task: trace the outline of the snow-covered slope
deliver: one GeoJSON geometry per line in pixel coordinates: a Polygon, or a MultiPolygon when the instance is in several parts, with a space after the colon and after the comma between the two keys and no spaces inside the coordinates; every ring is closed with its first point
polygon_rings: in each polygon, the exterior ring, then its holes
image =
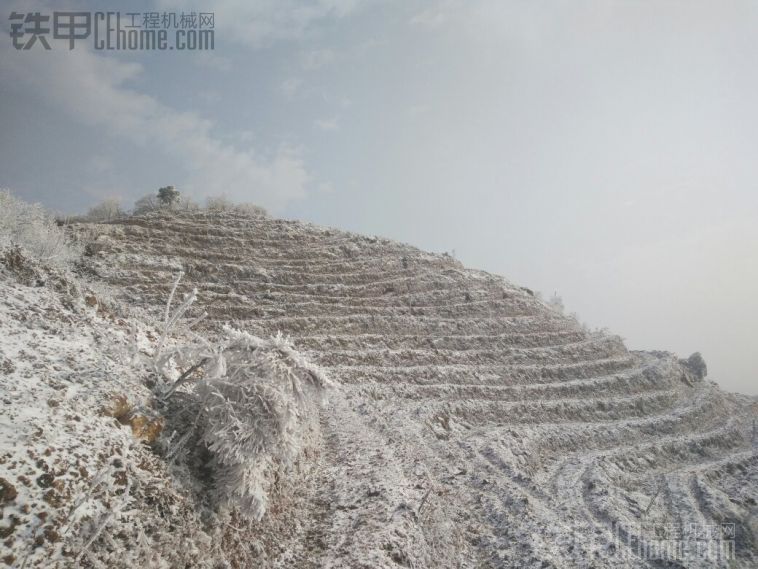
{"type": "Polygon", "coordinates": [[[308,381],[298,381],[298,369],[315,370],[281,338],[262,340],[230,329],[223,352],[228,372],[216,380],[194,381],[195,390],[181,387],[170,397],[166,396],[172,383],[155,371],[156,354],[186,345],[188,333],[176,334],[161,342],[164,327],[150,325],[151,316],[113,300],[108,287],[30,258],[20,249],[0,249],[0,563],[12,567],[250,567],[259,561],[262,553],[298,531],[296,505],[304,500],[303,478],[312,472],[319,431],[315,407],[307,397],[308,381]],[[264,508],[268,494],[275,500],[274,515],[259,523],[254,510],[264,508]],[[247,502],[247,508],[228,508],[228,502],[247,502]],[[238,372],[249,365],[256,371],[249,376],[238,372]],[[287,468],[277,462],[279,455],[288,458],[287,468]],[[229,402],[250,408],[236,411],[229,402]],[[240,391],[253,400],[234,397],[240,391]],[[191,397],[202,388],[203,398],[191,397]],[[297,388],[298,397],[287,398],[297,388]],[[258,448],[259,441],[272,448],[258,448]]]}
{"type": "Polygon", "coordinates": [[[137,361],[148,353],[156,331],[89,289],[81,288],[74,274],[42,267],[30,259],[18,256],[11,271],[5,262],[0,263],[0,382],[2,401],[0,424],[0,502],[2,506],[0,560],[8,567],[176,566],[192,559],[210,538],[201,530],[199,516],[170,473],[165,462],[148,447],[164,422],[152,409],[152,393],[144,384],[145,373],[137,361]]]}
{"type": "MultiPolygon", "coordinates": [[[[685,362],[668,353],[630,353],[619,338],[590,332],[503,278],[465,268],[447,256],[429,254],[406,245],[288,221],[226,213],[155,213],[106,224],[73,226],[72,230],[88,242],[84,266],[90,280],[110,289],[118,302],[159,316],[177,270],[186,272],[179,291],[200,290],[195,315],[206,310],[205,333],[213,337],[226,322],[263,338],[281,331],[336,384],[321,412],[316,442],[288,483],[274,496],[262,522],[235,519],[204,533],[217,548],[241,535],[228,558],[239,566],[336,567],[754,567],[758,562],[758,464],[753,445],[754,401],[722,392],[704,377],[697,361],[685,362]]],[[[204,479],[196,477],[189,497],[197,506],[204,479]]]]}

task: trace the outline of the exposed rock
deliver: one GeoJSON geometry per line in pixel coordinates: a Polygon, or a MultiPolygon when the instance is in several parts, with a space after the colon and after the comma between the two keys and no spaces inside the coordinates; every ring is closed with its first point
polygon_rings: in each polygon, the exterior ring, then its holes
{"type": "Polygon", "coordinates": [[[0,478],[0,506],[3,506],[7,503],[12,501],[16,499],[17,493],[16,488],[9,482],[5,478],[0,478]]]}

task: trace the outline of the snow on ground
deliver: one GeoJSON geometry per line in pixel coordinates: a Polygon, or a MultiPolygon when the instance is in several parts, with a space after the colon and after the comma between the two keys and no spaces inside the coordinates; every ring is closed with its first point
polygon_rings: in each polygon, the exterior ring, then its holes
{"type": "Polygon", "coordinates": [[[41,282],[28,284],[19,281],[14,273],[4,268],[0,273],[0,374],[2,385],[2,415],[0,419],[0,475],[2,486],[2,561],[9,566],[25,567],[92,566],[124,566],[149,562],[157,566],[174,566],[203,543],[197,539],[197,522],[183,495],[172,485],[165,465],[146,444],[154,439],[162,422],[150,409],[151,394],[134,359],[149,349],[155,330],[114,311],[113,305],[89,292],[80,291],[74,276],[58,271],[40,271],[41,282]],[[101,536],[107,542],[94,544],[101,536]]]}
{"type": "MultiPolygon", "coordinates": [[[[758,548],[758,462],[751,428],[756,406],[749,398],[723,393],[698,368],[668,353],[630,353],[617,337],[590,333],[503,278],[465,269],[453,260],[399,244],[286,221],[240,215],[158,214],[72,228],[90,243],[76,275],[26,260],[0,266],[0,375],[3,410],[0,420],[0,560],[13,567],[274,567],[278,568],[595,567],[754,567],[758,548]],[[169,383],[150,366],[160,337],[165,302],[178,269],[187,271],[178,293],[198,288],[198,300],[186,318],[209,314],[193,329],[212,340],[207,354],[229,341],[227,323],[265,339],[280,330],[291,335],[296,351],[280,340],[263,341],[266,358],[246,360],[246,346],[237,344],[236,358],[211,366],[165,401],[161,397],[169,383]],[[276,402],[322,372],[329,387],[323,405],[282,406],[290,420],[264,447],[234,444],[241,425],[256,425],[255,417],[231,400],[216,408],[223,423],[227,407],[236,427],[203,434],[210,392],[231,397],[241,389],[234,377],[267,361],[293,384],[282,392],[274,383],[259,392],[263,401],[276,402]],[[241,512],[219,489],[239,487],[203,440],[231,445],[234,468],[252,456],[265,462],[265,514],[261,520],[241,512]],[[666,533],[689,527],[732,529],[733,535],[676,537],[666,533]],[[696,547],[734,545],[736,555],[703,557],[696,547]],[[687,546],[676,559],[661,559],[656,548],[687,546]],[[298,452],[280,452],[280,441],[298,452]],[[286,467],[276,456],[293,455],[286,467]]],[[[196,339],[186,329],[170,341],[173,347],[196,339]]],[[[189,366],[175,360],[173,379],[189,366]]]]}

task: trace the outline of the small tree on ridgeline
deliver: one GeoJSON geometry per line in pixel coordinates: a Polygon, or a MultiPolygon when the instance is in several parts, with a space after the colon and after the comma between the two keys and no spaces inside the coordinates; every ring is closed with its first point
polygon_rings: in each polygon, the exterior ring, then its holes
{"type": "Polygon", "coordinates": [[[158,191],[158,199],[161,205],[167,206],[171,206],[178,202],[180,196],[180,192],[173,186],[169,186],[161,187],[158,191]]]}
{"type": "Polygon", "coordinates": [[[565,309],[563,301],[561,297],[555,292],[548,302],[551,307],[558,312],[563,313],[565,309]]]}

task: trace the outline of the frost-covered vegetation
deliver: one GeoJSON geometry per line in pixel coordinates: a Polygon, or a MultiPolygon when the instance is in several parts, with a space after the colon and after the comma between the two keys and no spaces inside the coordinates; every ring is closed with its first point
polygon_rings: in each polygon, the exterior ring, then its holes
{"type": "Polygon", "coordinates": [[[39,204],[31,204],[17,198],[8,190],[0,190],[0,248],[21,248],[34,258],[49,264],[60,266],[68,264],[78,257],[81,252],[78,246],[70,239],[62,228],[58,226],[53,216],[39,204]]]}
{"type": "MultiPolygon", "coordinates": [[[[182,404],[185,410],[194,408],[194,419],[183,422],[168,444],[167,453],[170,457],[183,456],[186,462],[192,460],[184,451],[189,445],[202,446],[211,462],[205,466],[212,467],[216,502],[260,521],[265,513],[268,501],[267,492],[276,479],[284,478],[308,446],[314,444],[313,436],[317,429],[317,407],[329,382],[321,370],[309,362],[295,349],[290,340],[279,334],[265,340],[230,326],[224,326],[222,336],[214,343],[196,333],[183,335],[190,341],[179,341],[169,348],[165,345],[196,298],[196,291],[187,294],[175,311],[171,313],[171,303],[181,276],[180,272],[169,297],[163,324],[164,329],[153,359],[153,367],[161,377],[172,382],[160,396],[165,402],[180,388],[186,391],[182,404]]],[[[190,329],[195,320],[186,326],[190,329]]]]}
{"type": "MultiPolygon", "coordinates": [[[[735,560],[700,560],[690,549],[684,567],[755,566],[758,463],[750,445],[752,422],[749,399],[725,394],[709,381],[700,357],[681,360],[672,354],[629,352],[619,337],[588,329],[562,310],[557,298],[547,302],[498,276],[467,269],[452,257],[426,253],[402,244],[299,223],[222,211],[209,217],[206,212],[158,213],[101,227],[102,255],[88,260],[99,275],[120,285],[124,299],[162,307],[171,288],[165,285],[179,265],[187,270],[181,291],[201,290],[207,315],[196,327],[220,332],[227,321],[263,339],[272,328],[281,330],[340,386],[320,413],[320,439],[307,481],[302,520],[294,534],[282,529],[282,550],[264,541],[259,565],[305,567],[646,567],[628,540],[614,538],[613,525],[621,525],[633,541],[654,547],[658,529],[672,523],[707,525],[731,519],[738,528],[735,560]]],[[[278,519],[293,490],[268,492],[267,520],[278,519]]],[[[195,402],[197,393],[182,389],[168,400],[175,407],[195,402]]]]}
{"type": "Polygon", "coordinates": [[[250,203],[236,203],[227,198],[222,196],[210,197],[206,199],[206,209],[207,211],[219,213],[219,212],[230,211],[255,216],[266,216],[267,214],[266,210],[260,206],[250,203]]]}
{"type": "Polygon", "coordinates": [[[162,210],[180,212],[195,211],[193,212],[203,211],[216,214],[229,211],[255,216],[264,216],[268,215],[263,207],[250,203],[237,203],[224,196],[207,197],[203,207],[190,197],[183,194],[173,186],[161,187],[156,193],[150,193],[136,200],[131,210],[123,210],[120,201],[115,198],[107,198],[91,208],[82,216],[74,216],[67,218],[67,222],[86,221],[110,221],[131,214],[138,215],[162,210]]]}
{"type": "Polygon", "coordinates": [[[107,198],[91,208],[88,211],[84,218],[89,221],[111,221],[125,215],[125,212],[121,209],[120,201],[115,198],[107,198]]]}
{"type": "Polygon", "coordinates": [[[427,253],[406,245],[212,205],[212,211],[178,208],[175,202],[143,214],[65,226],[86,247],[73,272],[50,267],[19,246],[0,259],[0,379],[4,415],[0,424],[0,559],[12,566],[94,567],[459,568],[755,567],[758,560],[758,461],[755,451],[755,400],[720,391],[708,378],[704,359],[696,353],[684,360],[666,352],[629,352],[619,337],[587,330],[559,307],[500,277],[464,267],[452,257],[427,253]],[[670,527],[732,529],[725,539],[687,535],[676,541],[681,560],[655,560],[670,527]],[[703,547],[722,547],[722,557],[702,558],[703,547]],[[327,376],[336,386],[325,391],[327,376]]]}
{"type": "Polygon", "coordinates": [[[199,318],[186,316],[197,294],[191,292],[172,310],[170,301],[160,322],[153,323],[154,315],[112,299],[108,285],[83,280],[68,268],[49,264],[78,260],[67,236],[42,209],[3,193],[3,210],[22,217],[2,217],[3,254],[0,260],[0,374],[4,407],[0,430],[0,562],[13,567],[189,567],[251,566],[262,541],[275,541],[273,531],[283,519],[263,520],[271,494],[292,495],[310,468],[305,456],[319,443],[318,411],[327,382],[321,370],[311,364],[280,334],[264,340],[233,328],[202,336],[191,330],[199,318]]]}

